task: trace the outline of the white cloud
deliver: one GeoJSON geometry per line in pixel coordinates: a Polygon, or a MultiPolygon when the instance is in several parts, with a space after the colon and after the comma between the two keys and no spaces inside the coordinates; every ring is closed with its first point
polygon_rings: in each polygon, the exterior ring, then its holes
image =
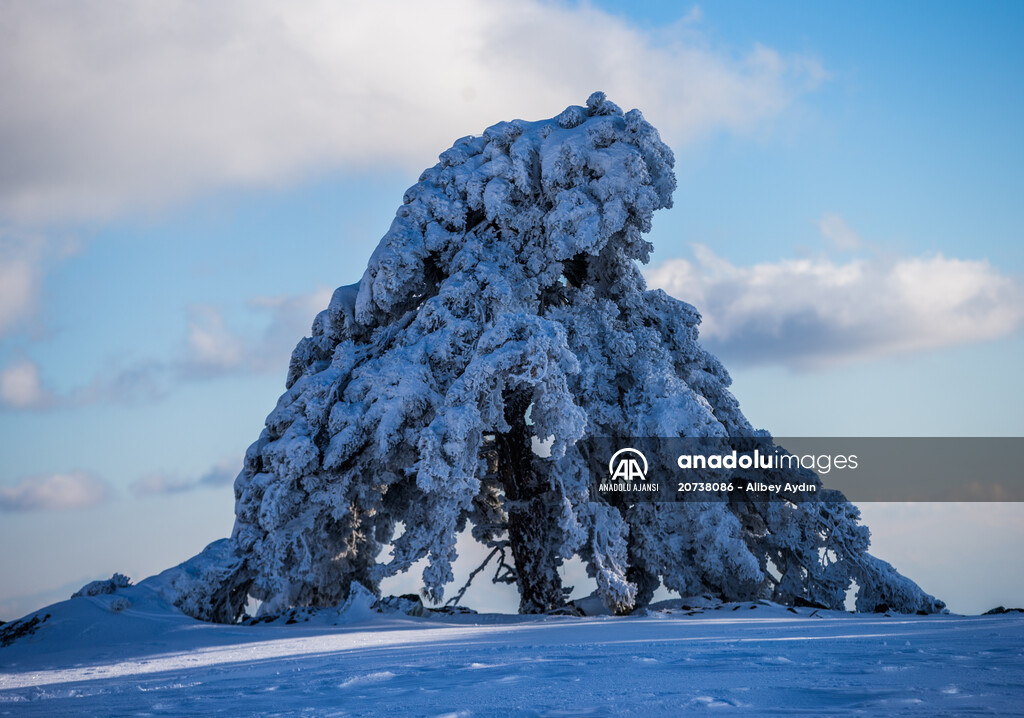
{"type": "Polygon", "coordinates": [[[63,510],[90,507],[101,503],[108,499],[110,494],[109,486],[105,481],[84,472],[71,472],[73,473],[44,475],[25,479],[12,487],[0,486],[0,511],[17,512],[37,510],[63,510]]]}
{"type": "Polygon", "coordinates": [[[187,376],[207,376],[236,371],[285,371],[292,351],[301,338],[310,334],[313,318],[328,305],[332,294],[331,290],[320,288],[308,294],[271,297],[263,296],[252,298],[246,304],[247,311],[256,319],[266,323],[262,332],[242,331],[230,328],[225,322],[220,308],[208,306],[192,307],[189,312],[189,325],[186,356],[178,365],[179,371],[187,376]]]}
{"type": "Polygon", "coordinates": [[[414,173],[431,164],[450,141],[502,119],[549,117],[600,88],[625,107],[639,107],[677,146],[711,130],[748,131],[761,126],[825,76],[812,57],[787,57],[760,45],[741,53],[715,47],[693,13],[668,29],[647,31],[592,6],[521,0],[517,2],[453,0],[431,3],[238,0],[215,3],[169,0],[156,4],[118,0],[69,3],[42,1],[6,5],[0,30],[1,106],[0,212],[25,221],[101,217],[138,206],[157,205],[224,185],[280,183],[323,169],[397,164],[414,173]]]}
{"type": "Polygon", "coordinates": [[[33,362],[27,359],[21,359],[0,371],[0,403],[18,409],[28,409],[41,408],[50,404],[52,397],[42,386],[40,379],[38,366],[33,362]]]}
{"type": "Polygon", "coordinates": [[[646,271],[649,284],[696,306],[703,316],[701,339],[729,363],[761,364],[778,363],[800,369],[993,339],[1011,334],[1024,325],[1024,286],[1016,279],[1002,274],[986,261],[949,258],[939,254],[918,257],[853,259],[842,263],[827,258],[783,260],[739,267],[702,246],[694,247],[694,260],[672,259],[646,271]]]}
{"type": "MultiPolygon", "coordinates": [[[[79,249],[78,237],[55,233],[49,237],[20,228],[0,224],[0,340],[16,331],[26,329],[32,330],[37,329],[31,322],[38,309],[38,301],[44,274],[54,264],[75,254],[79,249]]],[[[3,162],[0,160],[0,178],[3,173],[3,162]]],[[[2,107],[2,94],[0,94],[0,107],[2,107]]],[[[4,122],[0,118],[0,127],[4,122]]]]}
{"type": "Polygon", "coordinates": [[[826,213],[815,223],[823,237],[831,241],[838,250],[854,250],[862,247],[864,243],[858,234],[848,225],[843,217],[834,213],[826,213]]]}
{"type": "Polygon", "coordinates": [[[0,335],[29,313],[34,303],[37,278],[34,263],[24,256],[0,257],[0,335]]]}
{"type": "Polygon", "coordinates": [[[44,253],[44,242],[41,237],[27,235],[0,226],[0,338],[14,329],[35,312],[41,272],[40,266],[44,253]]]}
{"type": "Polygon", "coordinates": [[[232,484],[242,468],[241,461],[236,457],[233,456],[223,459],[204,473],[196,482],[198,486],[218,487],[232,484]]]}
{"type": "Polygon", "coordinates": [[[0,371],[0,408],[15,410],[47,410],[86,406],[108,402],[135,404],[150,402],[164,396],[167,392],[169,372],[167,362],[152,359],[139,361],[126,366],[106,363],[95,375],[90,384],[61,393],[51,391],[41,376],[38,364],[28,359],[20,359],[0,371]]]}
{"type": "MultiPolygon", "coordinates": [[[[201,380],[229,374],[275,372],[283,376],[287,369],[292,350],[301,338],[309,335],[314,317],[328,305],[333,291],[322,287],[307,294],[270,297],[261,295],[245,303],[245,329],[231,326],[225,320],[222,307],[195,304],[186,310],[187,333],[179,356],[169,359],[142,359],[129,364],[108,364],[103,366],[88,385],[62,393],[51,392],[46,386],[37,364],[28,359],[19,359],[0,370],[0,408],[19,410],[54,409],[110,402],[129,404],[153,401],[164,397],[175,382],[201,380]]],[[[157,476],[159,492],[171,491],[173,486],[157,476]]]]}
{"type": "Polygon", "coordinates": [[[177,477],[173,477],[162,474],[150,474],[134,482],[131,487],[133,492],[140,497],[155,495],[179,493],[195,488],[194,481],[177,477]]]}
{"type": "Polygon", "coordinates": [[[237,456],[226,457],[197,478],[187,478],[157,473],[142,478],[132,483],[132,490],[135,495],[141,497],[185,492],[201,488],[228,486],[233,482],[241,469],[241,462],[237,456]]]}
{"type": "Polygon", "coordinates": [[[190,308],[188,323],[188,360],[190,367],[202,371],[216,371],[236,368],[244,361],[245,355],[242,339],[228,330],[225,325],[220,310],[215,307],[203,306],[190,308]]]}
{"type": "Polygon", "coordinates": [[[269,315],[270,320],[262,336],[256,343],[251,354],[251,369],[258,371],[280,371],[286,366],[292,351],[299,339],[310,334],[313,320],[318,313],[328,307],[333,291],[322,287],[310,293],[291,296],[267,297],[256,297],[248,302],[248,307],[253,311],[269,315]]]}

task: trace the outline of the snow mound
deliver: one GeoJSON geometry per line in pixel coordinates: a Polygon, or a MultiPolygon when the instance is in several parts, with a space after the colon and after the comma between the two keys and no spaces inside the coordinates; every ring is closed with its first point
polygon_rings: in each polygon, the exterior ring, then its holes
{"type": "Polygon", "coordinates": [[[37,630],[0,649],[0,712],[28,716],[79,715],[200,715],[215,710],[235,715],[304,713],[370,715],[620,715],[638,712],[668,716],[686,709],[718,708],[746,715],[934,715],[1017,714],[1024,701],[1024,617],[1016,613],[978,617],[853,614],[752,602],[668,608],[642,616],[585,618],[481,615],[414,617],[369,611],[369,591],[357,591],[348,618],[337,625],[324,622],[243,626],[205,623],[184,615],[154,591],[140,585],[57,603],[21,620],[38,619],[37,630]],[[131,600],[131,607],[115,613],[109,607],[120,598],[131,600]]]}

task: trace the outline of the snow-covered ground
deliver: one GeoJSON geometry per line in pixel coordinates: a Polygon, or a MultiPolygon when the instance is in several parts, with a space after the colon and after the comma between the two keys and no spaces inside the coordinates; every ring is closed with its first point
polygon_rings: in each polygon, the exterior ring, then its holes
{"type": "Polygon", "coordinates": [[[41,609],[35,631],[0,649],[0,714],[5,715],[403,715],[483,715],[612,716],[643,713],[650,716],[711,711],[750,715],[1024,715],[1024,618],[1019,614],[980,617],[855,615],[802,608],[795,611],[769,604],[732,604],[701,610],[669,610],[628,617],[524,617],[501,615],[430,616],[382,615],[361,604],[313,616],[308,622],[229,626],[200,623],[183,615],[142,586],[107,595],[78,598],[41,609]]]}

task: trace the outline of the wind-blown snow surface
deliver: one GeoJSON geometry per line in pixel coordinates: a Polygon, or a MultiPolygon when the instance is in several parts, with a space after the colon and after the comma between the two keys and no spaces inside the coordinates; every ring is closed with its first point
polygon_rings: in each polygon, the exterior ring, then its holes
{"type": "Polygon", "coordinates": [[[191,619],[142,586],[78,598],[42,609],[37,615],[50,617],[34,632],[0,649],[0,714],[5,715],[409,715],[665,715],[713,710],[743,715],[1024,715],[1024,619],[1018,614],[979,617],[854,615],[803,608],[791,610],[772,604],[727,604],[716,609],[653,611],[644,616],[583,618],[476,615],[419,618],[373,613],[366,604],[319,613],[307,623],[242,626],[204,623],[191,619]]]}

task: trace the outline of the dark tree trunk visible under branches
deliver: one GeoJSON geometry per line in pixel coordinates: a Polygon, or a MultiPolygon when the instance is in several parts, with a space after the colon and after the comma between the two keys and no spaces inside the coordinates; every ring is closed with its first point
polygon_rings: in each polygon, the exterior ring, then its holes
{"type": "Polygon", "coordinates": [[[525,415],[530,402],[526,393],[516,393],[506,402],[505,417],[511,431],[496,436],[496,447],[498,454],[498,474],[508,500],[508,537],[515,564],[520,598],[520,613],[542,613],[565,606],[565,596],[558,571],[560,561],[551,544],[552,537],[557,535],[546,497],[548,486],[544,476],[536,472],[531,434],[525,415]]]}

